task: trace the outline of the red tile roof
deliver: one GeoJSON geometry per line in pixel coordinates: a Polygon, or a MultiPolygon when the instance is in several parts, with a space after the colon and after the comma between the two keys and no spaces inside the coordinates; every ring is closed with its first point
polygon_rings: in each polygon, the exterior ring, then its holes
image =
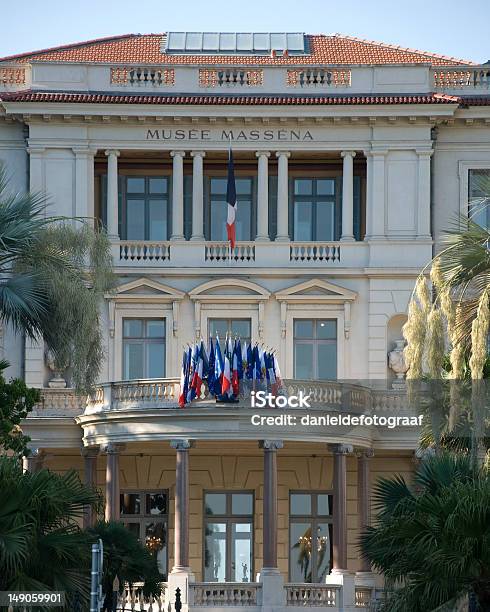
{"type": "Polygon", "coordinates": [[[461,97],[438,93],[423,95],[359,95],[317,96],[293,95],[286,96],[258,95],[145,95],[132,94],[130,95],[118,94],[82,93],[49,92],[23,91],[25,92],[1,94],[0,100],[20,102],[90,103],[135,104],[170,105],[360,105],[383,104],[445,104],[450,103],[457,104],[461,102],[461,97]]]}
{"type": "Polygon", "coordinates": [[[373,41],[365,40],[349,36],[336,35],[308,35],[309,54],[298,56],[279,57],[246,55],[184,55],[166,54],[161,51],[166,34],[128,34],[121,36],[99,39],[1,58],[0,62],[60,61],[65,62],[152,64],[244,65],[322,65],[421,64],[444,65],[474,65],[474,62],[373,41]]]}

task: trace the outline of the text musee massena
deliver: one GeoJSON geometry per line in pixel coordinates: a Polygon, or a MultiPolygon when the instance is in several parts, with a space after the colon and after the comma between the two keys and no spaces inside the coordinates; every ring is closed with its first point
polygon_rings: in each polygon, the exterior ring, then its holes
{"type": "Polygon", "coordinates": [[[257,129],[245,130],[223,130],[219,131],[204,129],[182,129],[159,128],[155,129],[147,129],[146,134],[146,140],[183,140],[204,141],[219,140],[229,142],[262,141],[314,141],[312,133],[308,130],[278,129],[269,129],[261,130],[257,129]]]}

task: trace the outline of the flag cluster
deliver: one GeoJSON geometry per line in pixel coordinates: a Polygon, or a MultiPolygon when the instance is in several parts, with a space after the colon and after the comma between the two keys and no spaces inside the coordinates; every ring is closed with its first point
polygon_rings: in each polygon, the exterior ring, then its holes
{"type": "Polygon", "coordinates": [[[275,396],[281,394],[282,382],[278,362],[274,353],[268,351],[256,343],[241,342],[239,338],[233,340],[227,337],[222,348],[218,336],[215,341],[211,337],[207,348],[202,340],[193,347],[189,346],[183,353],[179,400],[180,408],[200,397],[203,390],[203,384],[206,383],[210,394],[220,401],[238,401],[241,392],[264,389],[270,392],[275,396]]]}

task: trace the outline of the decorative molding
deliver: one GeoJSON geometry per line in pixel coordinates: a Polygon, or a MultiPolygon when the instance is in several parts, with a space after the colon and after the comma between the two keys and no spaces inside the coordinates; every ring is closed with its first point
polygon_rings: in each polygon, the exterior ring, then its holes
{"type": "Polygon", "coordinates": [[[119,285],[114,294],[105,294],[107,299],[118,302],[135,303],[168,303],[182,300],[185,296],[184,292],[149,278],[141,277],[141,278],[119,285]],[[145,292],[130,293],[131,291],[144,289],[148,291],[145,292]]]}
{"type": "Polygon", "coordinates": [[[220,302],[231,303],[255,303],[268,300],[271,293],[256,283],[242,279],[234,278],[225,278],[209,281],[200,285],[189,292],[190,299],[194,301],[222,303],[220,302]],[[249,293],[224,294],[214,293],[207,294],[206,291],[215,290],[221,288],[228,288],[235,287],[243,289],[248,289],[249,293]]]}
{"type": "Polygon", "coordinates": [[[276,451],[281,449],[285,446],[284,445],[283,441],[279,440],[274,440],[267,439],[259,441],[259,448],[270,451],[276,451]]]}
{"type": "Polygon", "coordinates": [[[193,441],[188,439],[177,439],[175,440],[171,440],[170,443],[171,448],[172,448],[178,451],[187,451],[191,448],[193,447],[193,441]]]}
{"type": "Polygon", "coordinates": [[[320,279],[311,279],[279,291],[274,294],[275,298],[280,302],[293,303],[342,303],[356,300],[358,293],[353,291],[320,279]],[[318,289],[317,293],[312,292],[307,294],[300,293],[306,291],[310,291],[313,289],[318,289]]]}
{"type": "Polygon", "coordinates": [[[328,447],[330,451],[334,454],[341,455],[345,455],[352,454],[354,449],[353,445],[345,444],[329,444],[328,447]]]}

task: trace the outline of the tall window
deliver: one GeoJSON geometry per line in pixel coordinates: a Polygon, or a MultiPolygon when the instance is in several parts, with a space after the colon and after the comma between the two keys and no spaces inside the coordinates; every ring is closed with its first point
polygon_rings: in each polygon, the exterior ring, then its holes
{"type": "Polygon", "coordinates": [[[145,378],[161,378],[165,376],[165,319],[137,319],[129,318],[123,320],[123,374],[125,380],[145,378]]]}
{"type": "Polygon", "coordinates": [[[294,375],[296,379],[324,380],[335,379],[337,375],[337,324],[335,319],[295,319],[294,324],[294,375]]]}
{"type": "Polygon", "coordinates": [[[120,508],[121,522],[130,529],[157,559],[158,567],[165,581],[167,577],[168,549],[168,491],[160,491],[156,492],[150,491],[124,492],[120,493],[120,508]]]}
{"type": "Polygon", "coordinates": [[[206,492],[204,498],[204,582],[250,582],[253,575],[253,522],[254,500],[253,492],[206,492]]]}
{"type": "Polygon", "coordinates": [[[318,492],[290,492],[290,582],[305,582],[309,583],[324,582],[326,575],[330,572],[332,555],[332,495],[318,492]]]}
{"type": "Polygon", "coordinates": [[[332,241],[338,237],[340,199],[339,194],[339,178],[294,178],[293,183],[293,241],[332,241]]]}
{"type": "Polygon", "coordinates": [[[490,229],[490,169],[469,170],[469,214],[473,221],[486,229],[490,229]]]}
{"type": "Polygon", "coordinates": [[[158,241],[167,240],[170,234],[169,227],[170,210],[169,201],[169,178],[162,176],[122,176],[120,221],[121,225],[121,238],[129,240],[147,240],[158,241]]]}
{"type": "MultiPolygon", "coordinates": [[[[206,222],[206,239],[216,241],[227,241],[227,236],[226,230],[227,210],[226,194],[227,188],[227,177],[210,177],[208,183],[208,204],[206,208],[207,219],[206,222]]],[[[254,181],[252,177],[236,177],[237,206],[236,229],[236,237],[238,241],[248,241],[253,240],[255,236],[254,223],[254,181]]]]}
{"type": "Polygon", "coordinates": [[[214,318],[209,320],[209,335],[214,339],[218,335],[220,339],[220,342],[228,335],[234,338],[235,336],[240,338],[242,342],[245,341],[249,344],[251,337],[251,319],[214,318]]]}

